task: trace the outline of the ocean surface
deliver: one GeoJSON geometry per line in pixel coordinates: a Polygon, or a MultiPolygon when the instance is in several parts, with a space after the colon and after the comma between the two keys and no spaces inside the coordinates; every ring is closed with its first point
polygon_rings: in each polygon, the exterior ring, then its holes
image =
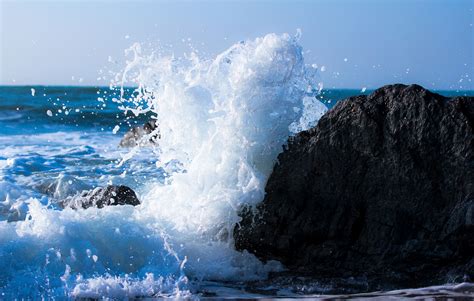
{"type": "MultiPolygon", "coordinates": [[[[212,60],[190,59],[184,62],[171,58],[142,56],[138,47],[133,48],[136,58],[123,73],[140,88],[48,86],[1,86],[0,94],[0,300],[19,298],[100,298],[168,297],[199,298],[206,297],[241,298],[306,296],[333,298],[323,295],[336,289],[314,282],[276,287],[268,282],[257,290],[249,290],[246,283],[265,280],[271,272],[285,271],[278,262],[263,263],[247,252],[241,253],[233,249],[232,229],[238,220],[238,207],[244,204],[256,204],[262,200],[264,186],[277,156],[289,135],[314,125],[322,114],[340,100],[353,95],[368,94],[370,90],[320,90],[319,79],[303,61],[302,50],[294,37],[270,35],[263,38],[235,45],[212,60]],[[136,192],[142,204],[138,206],[115,206],[83,210],[61,209],[57,202],[86,190],[111,185],[128,185],[136,192]],[[159,144],[128,148],[119,147],[120,138],[133,126],[140,126],[151,118],[158,118],[160,137],[159,144]]],[[[409,291],[414,294],[437,294],[441,291],[455,297],[460,285],[409,291]]],[[[436,91],[445,96],[474,95],[472,91],[436,91]]],[[[387,292],[385,296],[411,297],[408,291],[387,292]]],[[[381,294],[368,294],[375,298],[381,294]]]]}

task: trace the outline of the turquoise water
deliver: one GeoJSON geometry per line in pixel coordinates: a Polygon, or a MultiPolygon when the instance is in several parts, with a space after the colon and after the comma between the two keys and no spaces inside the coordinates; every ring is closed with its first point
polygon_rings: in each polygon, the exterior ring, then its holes
{"type": "MultiPolygon", "coordinates": [[[[82,189],[89,189],[110,183],[127,185],[135,190],[140,190],[146,181],[146,177],[159,175],[162,171],[155,168],[155,158],[144,152],[122,166],[117,166],[124,151],[118,147],[120,139],[131,127],[140,126],[151,117],[152,113],[136,116],[130,112],[126,113],[119,109],[120,105],[111,99],[120,98],[120,91],[102,87],[44,86],[0,86],[0,160],[16,162],[10,166],[3,166],[0,173],[3,184],[13,187],[20,191],[22,198],[33,197],[43,199],[45,204],[52,196],[45,188],[62,176],[73,177],[76,187],[65,188],[65,193],[60,196],[65,197],[76,193],[82,189]],[[113,130],[117,125],[121,128],[114,134],[113,130]]],[[[330,108],[340,100],[361,93],[357,90],[323,90],[318,98],[330,108]]],[[[123,98],[130,98],[133,94],[134,88],[127,88],[123,98]]],[[[8,218],[5,214],[0,216],[0,220],[8,218]]],[[[8,191],[4,190],[1,196],[5,197],[8,191]]]]}
{"type": "MultiPolygon", "coordinates": [[[[119,164],[130,150],[117,147],[120,139],[130,127],[143,124],[153,113],[135,115],[129,111],[125,113],[113,99],[120,98],[120,92],[104,87],[56,87],[34,86],[10,87],[2,86],[0,92],[0,267],[3,272],[0,276],[0,298],[45,296],[84,297],[110,296],[114,297],[135,296],[202,296],[202,291],[214,291],[223,296],[255,296],[233,285],[227,285],[231,281],[264,279],[269,271],[278,271],[282,267],[265,265],[249,254],[240,255],[232,249],[232,240],[215,241],[212,237],[206,244],[193,244],[195,233],[177,226],[154,225],[154,220],[141,211],[137,212],[132,207],[122,208],[90,209],[85,213],[69,210],[61,211],[55,202],[85,190],[109,184],[126,185],[135,190],[140,198],[150,195],[150,183],[165,186],[171,178],[168,169],[157,164],[160,154],[156,147],[142,147],[125,163],[119,164]]],[[[323,90],[317,98],[329,108],[343,98],[360,94],[360,90],[323,90]]],[[[474,95],[474,92],[440,91],[444,96],[474,95]]],[[[124,99],[134,95],[134,88],[125,89],[124,99]]],[[[291,293],[299,293],[296,287],[291,293]]],[[[311,292],[319,291],[317,286],[311,292]]]]}

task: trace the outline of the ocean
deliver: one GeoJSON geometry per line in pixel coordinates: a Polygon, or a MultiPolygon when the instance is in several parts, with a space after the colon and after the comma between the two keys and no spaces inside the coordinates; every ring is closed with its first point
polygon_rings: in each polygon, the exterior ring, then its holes
{"type": "MultiPolygon", "coordinates": [[[[1,86],[0,94],[0,299],[27,298],[109,298],[162,297],[195,298],[210,297],[237,298],[317,296],[338,290],[316,283],[279,288],[267,283],[257,291],[247,289],[246,282],[266,280],[270,273],[286,270],[278,261],[263,263],[248,252],[239,253],[233,248],[232,229],[239,220],[238,210],[242,204],[256,204],[262,200],[264,186],[277,156],[289,135],[313,126],[324,112],[343,98],[372,92],[346,89],[316,91],[317,82],[303,60],[301,48],[294,39],[287,36],[270,35],[245,44],[238,43],[213,60],[183,63],[161,58],[152,62],[143,59],[135,71],[127,74],[138,83],[138,88],[51,86],[1,86]],[[126,185],[135,191],[142,204],[138,206],[115,206],[82,210],[62,209],[57,202],[80,192],[107,185],[126,185]],[[120,140],[131,127],[139,126],[156,117],[159,124],[160,138],[158,144],[127,148],[119,147],[120,140]]],[[[473,91],[436,91],[445,96],[474,95],[473,91]]]]}

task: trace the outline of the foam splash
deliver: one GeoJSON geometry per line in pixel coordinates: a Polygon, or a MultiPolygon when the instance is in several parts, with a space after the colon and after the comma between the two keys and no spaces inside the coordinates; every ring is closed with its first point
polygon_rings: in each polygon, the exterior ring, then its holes
{"type": "Polygon", "coordinates": [[[194,53],[185,61],[170,57],[149,57],[142,55],[139,45],[132,46],[133,58],[122,79],[132,72],[131,80],[140,84],[133,109],[136,114],[154,111],[159,121],[161,167],[178,160],[187,172],[173,175],[171,185],[150,185],[144,206],[161,220],[166,220],[182,231],[198,232],[217,231],[216,225],[229,234],[238,220],[237,210],[242,204],[253,205],[262,200],[266,181],[277,157],[290,134],[311,127],[326,110],[325,106],[313,97],[318,86],[313,68],[305,65],[297,36],[270,34],[262,38],[236,44],[212,60],[201,61],[194,53]]]}
{"type": "Polygon", "coordinates": [[[239,222],[238,211],[241,205],[254,205],[262,200],[265,185],[277,156],[289,135],[314,124],[326,109],[314,97],[317,85],[314,68],[305,66],[297,36],[270,34],[264,37],[236,44],[212,60],[200,60],[194,53],[185,59],[143,55],[138,44],[130,48],[133,56],[120,79],[124,81],[134,81],[139,85],[137,97],[131,100],[120,100],[123,110],[130,110],[137,115],[152,111],[158,117],[160,134],[157,165],[170,173],[164,185],[157,179],[152,179],[140,195],[143,204],[134,208],[127,206],[82,210],[53,210],[34,198],[28,200],[29,210],[25,220],[12,223],[0,222],[0,298],[41,296],[96,297],[186,296],[199,290],[200,281],[240,281],[262,279],[270,272],[282,269],[278,262],[262,263],[251,254],[238,252],[233,247],[232,229],[239,222]]]}

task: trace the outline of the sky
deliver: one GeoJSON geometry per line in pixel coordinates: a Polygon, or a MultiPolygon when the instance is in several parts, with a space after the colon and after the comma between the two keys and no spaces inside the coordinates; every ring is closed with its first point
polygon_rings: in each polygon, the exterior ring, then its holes
{"type": "Polygon", "coordinates": [[[474,0],[383,0],[243,1],[43,1],[22,1],[0,0],[0,85],[108,85],[111,74],[124,67],[124,50],[138,41],[151,50],[165,46],[177,56],[190,51],[189,43],[204,56],[211,57],[223,51],[236,42],[263,36],[268,33],[296,33],[298,28],[302,31],[301,43],[306,63],[326,67],[319,75],[326,88],[373,88],[392,83],[417,83],[431,89],[474,90],[474,11],[474,0]]]}

